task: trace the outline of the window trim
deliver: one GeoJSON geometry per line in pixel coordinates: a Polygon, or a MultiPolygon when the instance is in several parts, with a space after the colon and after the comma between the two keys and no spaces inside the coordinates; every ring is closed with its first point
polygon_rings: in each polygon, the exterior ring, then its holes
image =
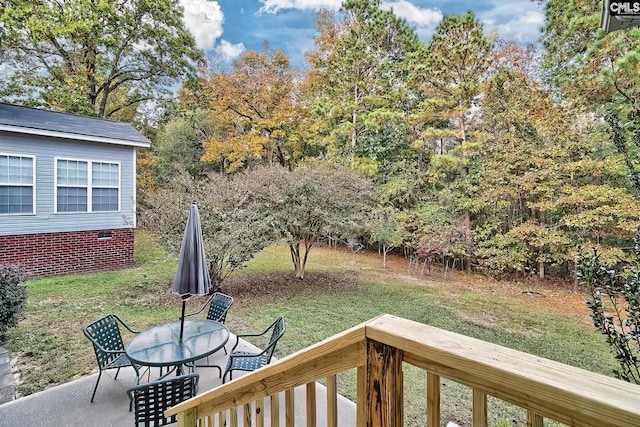
{"type": "Polygon", "coordinates": [[[81,158],[63,157],[54,157],[54,214],[59,214],[63,215],[70,214],[82,214],[93,213],[97,214],[112,213],[117,213],[121,212],[122,184],[122,167],[121,162],[110,160],[102,160],[81,158]],[[87,211],[60,212],[58,209],[58,187],[81,188],[87,188],[87,211]],[[58,161],[70,161],[83,162],[87,163],[87,182],[86,186],[70,185],[59,185],[58,180],[58,161]],[[93,177],[92,175],[94,163],[102,163],[118,165],[118,186],[107,186],[93,185],[93,177]],[[118,189],[117,210],[101,211],[93,211],[93,188],[98,189],[118,189]]]}
{"type": "MultiPolygon", "coordinates": [[[[37,214],[36,197],[36,186],[37,182],[36,175],[36,156],[32,155],[15,153],[4,152],[0,152],[0,156],[16,157],[25,158],[30,158],[32,161],[32,182],[30,186],[32,187],[32,212],[0,213],[0,216],[31,216],[37,214]]],[[[0,183],[0,186],[12,186],[23,187],[28,186],[23,184],[15,185],[17,184],[5,183],[0,183]]]]}

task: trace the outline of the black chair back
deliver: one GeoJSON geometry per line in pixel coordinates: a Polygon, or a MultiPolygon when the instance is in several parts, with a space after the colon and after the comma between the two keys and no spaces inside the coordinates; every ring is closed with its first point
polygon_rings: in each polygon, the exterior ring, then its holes
{"type": "Polygon", "coordinates": [[[91,402],[93,402],[101,376],[103,371],[109,369],[117,369],[114,379],[116,379],[121,368],[131,366],[136,372],[136,377],[139,376],[138,366],[132,364],[125,354],[125,350],[120,328],[120,324],[132,333],[139,333],[132,329],[115,314],[108,314],[84,327],[83,330],[84,335],[91,341],[96,357],[99,370],[99,374],[91,398],[91,402]]]}
{"type": "Polygon", "coordinates": [[[124,345],[118,322],[117,315],[109,314],[84,327],[83,331],[85,335],[92,342],[98,364],[100,369],[104,369],[113,363],[119,357],[124,353],[124,345]]]}
{"type": "Polygon", "coordinates": [[[134,386],[128,390],[129,395],[135,410],[135,426],[139,427],[162,426],[176,422],[177,414],[168,418],[164,418],[164,411],[178,404],[195,396],[197,392],[197,386],[199,378],[199,374],[188,374],[134,386]]]}
{"type": "Polygon", "coordinates": [[[217,321],[223,323],[225,322],[227,313],[234,301],[233,297],[227,295],[220,292],[217,292],[212,295],[209,310],[207,315],[207,319],[217,321]]]}
{"type": "Polygon", "coordinates": [[[266,361],[268,365],[272,357],[276,347],[278,340],[284,335],[285,331],[285,321],[283,316],[279,316],[275,321],[272,326],[273,328],[269,343],[265,351],[266,361]]]}

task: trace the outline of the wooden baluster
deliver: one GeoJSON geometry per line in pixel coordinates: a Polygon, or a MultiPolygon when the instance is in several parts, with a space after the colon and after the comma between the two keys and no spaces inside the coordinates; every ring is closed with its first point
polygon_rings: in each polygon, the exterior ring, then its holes
{"type": "Polygon", "coordinates": [[[543,427],[543,417],[540,415],[530,410],[528,411],[527,412],[527,427],[543,427]]]}
{"type": "Polygon", "coordinates": [[[403,378],[402,365],[403,355],[401,350],[372,340],[367,339],[366,347],[367,391],[367,411],[366,409],[367,427],[403,427],[404,422],[403,409],[403,378]]]}
{"type": "Polygon", "coordinates": [[[335,374],[331,376],[327,377],[327,386],[326,390],[327,396],[327,427],[337,427],[337,379],[335,374]]]}
{"type": "Polygon", "coordinates": [[[363,366],[359,366],[357,369],[357,378],[356,407],[356,423],[357,427],[366,427],[366,408],[367,404],[366,399],[366,368],[363,366]]]}
{"type": "Polygon", "coordinates": [[[264,400],[265,399],[261,398],[255,402],[255,405],[256,427],[264,427],[264,400]]]}
{"type": "Polygon", "coordinates": [[[243,409],[244,415],[244,423],[243,427],[251,427],[252,425],[251,405],[252,404],[248,403],[244,405],[244,411],[243,409]]]}
{"type": "Polygon", "coordinates": [[[237,414],[238,408],[231,408],[230,411],[230,427],[238,427],[238,412],[237,414]]]}
{"type": "Polygon", "coordinates": [[[427,427],[440,427],[440,376],[427,371],[427,427]]]}
{"type": "Polygon", "coordinates": [[[317,420],[316,399],[316,384],[317,383],[314,382],[306,384],[306,417],[307,421],[306,423],[307,427],[316,427],[317,420]]]}
{"type": "Polygon", "coordinates": [[[197,410],[194,408],[192,408],[177,414],[177,425],[180,427],[197,427],[197,410]]]}
{"type": "Polygon", "coordinates": [[[294,393],[293,389],[289,389],[285,391],[285,411],[286,427],[295,427],[295,412],[294,397],[294,393]]]}
{"type": "MultiPolygon", "coordinates": [[[[227,423],[226,416],[227,412],[226,410],[219,413],[219,415],[218,420],[219,418],[219,427],[226,427],[227,423]]],[[[213,423],[212,425],[211,423],[211,427],[214,427],[213,423]]]]}
{"type": "Polygon", "coordinates": [[[270,396],[270,401],[271,409],[270,407],[271,423],[271,427],[279,427],[280,425],[279,408],[279,394],[275,394],[275,395],[270,396]]]}
{"type": "Polygon", "coordinates": [[[487,395],[483,392],[476,389],[473,389],[472,423],[472,427],[487,427],[487,395]]]}

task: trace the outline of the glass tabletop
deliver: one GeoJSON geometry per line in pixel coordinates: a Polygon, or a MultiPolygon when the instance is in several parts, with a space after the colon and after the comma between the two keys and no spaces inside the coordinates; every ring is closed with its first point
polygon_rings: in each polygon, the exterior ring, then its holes
{"type": "Polygon", "coordinates": [[[138,334],[126,345],[125,350],[127,355],[131,361],[144,366],[173,366],[188,363],[212,354],[223,347],[227,343],[230,333],[224,324],[210,320],[198,319],[194,320],[184,320],[183,340],[180,340],[180,320],[154,327],[138,334]]]}

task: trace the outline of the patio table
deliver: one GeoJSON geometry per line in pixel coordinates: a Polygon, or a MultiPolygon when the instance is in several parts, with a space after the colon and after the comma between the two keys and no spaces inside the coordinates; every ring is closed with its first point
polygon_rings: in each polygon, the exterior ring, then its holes
{"type": "Polygon", "coordinates": [[[127,355],[132,362],[140,365],[152,367],[180,367],[210,355],[222,348],[227,342],[229,338],[229,332],[226,326],[220,322],[204,319],[196,319],[194,320],[184,320],[183,340],[180,340],[180,321],[176,321],[154,327],[138,334],[126,345],[125,350],[127,355]]]}

